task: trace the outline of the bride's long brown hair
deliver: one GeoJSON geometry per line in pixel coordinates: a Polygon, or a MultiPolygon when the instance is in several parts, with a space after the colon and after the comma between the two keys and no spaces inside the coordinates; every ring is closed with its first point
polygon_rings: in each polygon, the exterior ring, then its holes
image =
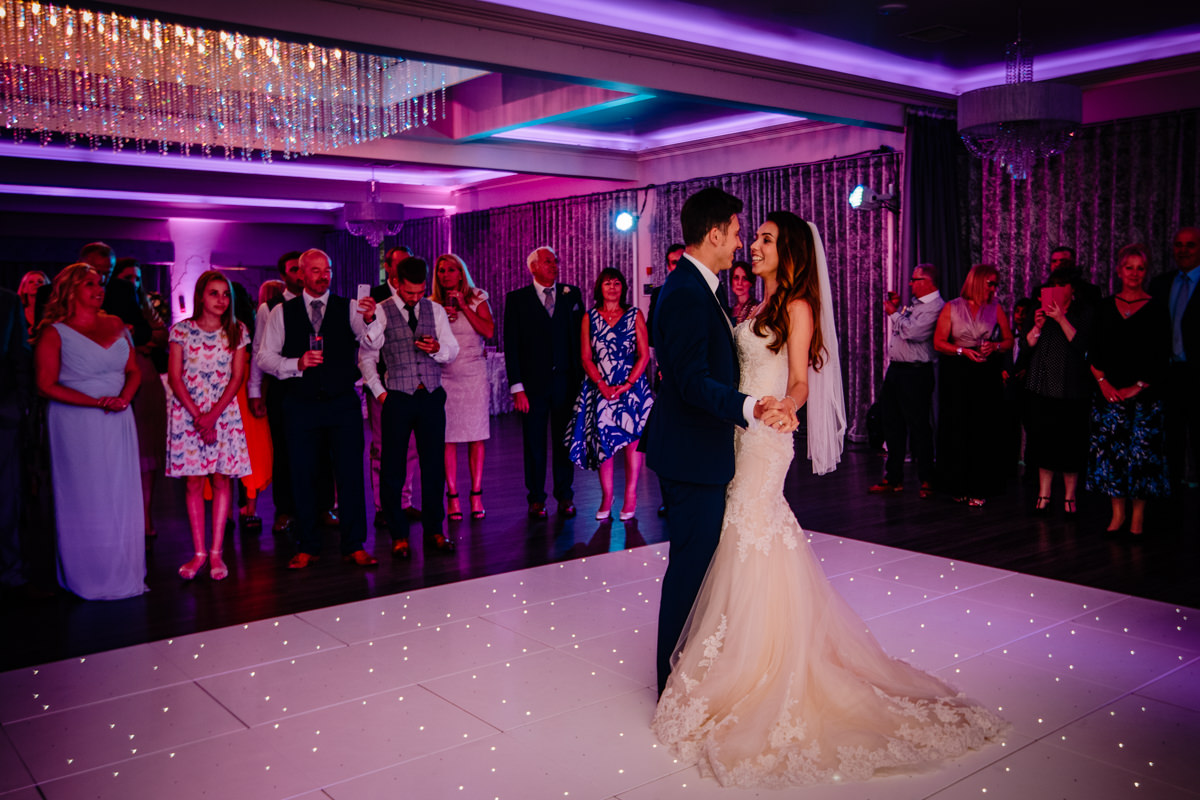
{"type": "Polygon", "coordinates": [[[805,299],[810,306],[813,317],[813,332],[809,350],[809,363],[818,371],[824,363],[824,346],[820,323],[820,303],[819,276],[816,262],[815,243],[810,226],[806,221],[787,211],[772,211],[767,216],[767,221],[774,223],[778,230],[776,245],[779,257],[779,264],[776,276],[777,287],[763,310],[755,319],[752,326],[755,334],[764,338],[769,331],[774,336],[768,347],[774,353],[780,352],[786,344],[790,329],[790,322],[787,307],[794,299],[805,299]]]}

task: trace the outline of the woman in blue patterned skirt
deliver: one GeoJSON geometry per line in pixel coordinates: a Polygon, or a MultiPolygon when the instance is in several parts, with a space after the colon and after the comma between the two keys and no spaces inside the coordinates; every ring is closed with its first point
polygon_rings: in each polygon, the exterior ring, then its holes
{"type": "Polygon", "coordinates": [[[596,520],[610,520],[614,494],[613,457],[623,449],[625,453],[626,488],[620,520],[630,520],[636,515],[637,487],[644,456],[636,448],[653,403],[645,372],[649,359],[647,329],[642,313],[628,303],[626,278],[612,267],[601,270],[594,288],[594,306],[582,322],[581,353],[585,376],[575,407],[575,418],[567,441],[572,461],[585,469],[598,469],[602,491],[602,499],[596,520]]]}
{"type": "Polygon", "coordinates": [[[1090,367],[1099,391],[1093,402],[1090,461],[1086,488],[1111,496],[1112,516],[1107,531],[1119,532],[1126,524],[1126,498],[1131,498],[1132,512],[1128,521],[1131,534],[1142,534],[1146,499],[1168,495],[1161,386],[1167,372],[1171,341],[1170,317],[1166,306],[1151,297],[1144,287],[1148,263],[1147,251],[1141,243],[1123,247],[1118,255],[1118,275],[1123,288],[1100,304],[1089,354],[1090,367]]]}

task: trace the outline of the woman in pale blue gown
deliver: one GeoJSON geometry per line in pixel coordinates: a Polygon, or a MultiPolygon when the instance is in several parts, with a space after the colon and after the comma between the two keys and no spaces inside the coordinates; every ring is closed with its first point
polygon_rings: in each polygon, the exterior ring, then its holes
{"type": "Polygon", "coordinates": [[[48,424],[57,525],[58,577],[62,586],[86,600],[111,600],[135,596],[145,591],[144,513],[142,508],[137,433],[130,405],[141,377],[134,358],[132,340],[121,319],[101,312],[104,290],[99,273],[83,263],[69,266],[55,278],[43,321],[40,325],[35,358],[38,391],[49,400],[48,424]]]}

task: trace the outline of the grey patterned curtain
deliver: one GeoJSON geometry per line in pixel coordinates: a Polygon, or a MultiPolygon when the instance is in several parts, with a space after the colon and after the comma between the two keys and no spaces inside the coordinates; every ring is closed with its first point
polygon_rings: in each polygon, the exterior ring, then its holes
{"type": "MultiPolygon", "coordinates": [[[[744,241],[751,241],[754,231],[770,210],[786,209],[816,224],[826,247],[846,394],[849,436],[856,441],[866,440],[866,414],[882,383],[884,346],[882,300],[885,283],[885,271],[898,241],[895,215],[885,211],[859,212],[850,208],[847,197],[857,184],[867,184],[882,192],[889,183],[900,183],[900,154],[889,152],[682,182],[658,187],[651,231],[653,252],[662,253],[671,242],[680,241],[679,212],[688,195],[714,184],[744,200],[744,241]]],[[[656,261],[653,283],[660,283],[664,278],[662,262],[656,261]]]]}
{"type": "Polygon", "coordinates": [[[526,285],[531,279],[525,263],[528,254],[539,246],[548,245],[554,249],[560,260],[559,281],[578,286],[589,299],[599,269],[610,266],[620,269],[632,285],[634,252],[632,235],[618,233],[612,225],[617,210],[632,208],[637,192],[624,190],[592,195],[517,205],[455,215],[450,219],[451,251],[460,256],[467,265],[477,286],[489,293],[493,315],[497,322],[496,343],[502,346],[504,303],[506,293],[526,285]]]}
{"type": "Polygon", "coordinates": [[[1046,277],[1050,249],[1057,245],[1074,246],[1082,270],[1108,294],[1114,287],[1114,257],[1120,247],[1133,242],[1144,242],[1152,255],[1151,274],[1175,268],[1169,249],[1177,227],[1200,223],[1200,108],[1154,116],[1129,119],[1084,127],[1066,154],[1039,162],[1027,181],[1013,181],[994,163],[971,160],[969,186],[970,255],[975,263],[993,263],[1001,268],[1002,301],[1008,308],[1046,277]]]}
{"type": "Polygon", "coordinates": [[[322,248],[331,257],[333,277],[331,288],[333,292],[354,299],[357,284],[369,284],[373,286],[380,283],[380,266],[382,262],[382,254],[388,246],[386,238],[378,249],[371,246],[367,241],[344,230],[338,230],[325,233],[322,248]]]}
{"type": "Polygon", "coordinates": [[[431,269],[437,257],[449,251],[450,243],[450,217],[440,215],[406,220],[398,236],[386,238],[384,252],[392,246],[406,246],[417,256],[427,260],[431,269]]]}

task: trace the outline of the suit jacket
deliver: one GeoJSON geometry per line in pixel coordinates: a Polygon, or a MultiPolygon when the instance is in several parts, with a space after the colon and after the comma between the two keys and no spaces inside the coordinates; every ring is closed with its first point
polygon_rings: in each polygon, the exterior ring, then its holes
{"type": "Polygon", "coordinates": [[[24,418],[33,398],[33,383],[32,354],[27,340],[25,316],[18,294],[6,289],[0,289],[0,428],[6,429],[17,428],[24,418]]]}
{"type": "MultiPolygon", "coordinates": [[[[1193,292],[1182,319],[1182,334],[1184,348],[1189,364],[1200,365],[1200,287],[1193,292]]],[[[1178,274],[1178,269],[1156,276],[1150,283],[1149,290],[1151,295],[1165,305],[1170,313],[1170,295],[1171,289],[1178,274]]]]}
{"type": "Polygon", "coordinates": [[[654,337],[662,381],[639,447],[647,454],[647,465],[663,479],[710,485],[727,484],[734,476],[734,427],[748,424],[742,413],[746,395],[737,390],[741,375],[729,319],[695,264],[685,255],[664,283],[656,305],[654,337]]]}
{"type": "Polygon", "coordinates": [[[534,284],[507,293],[504,315],[504,347],[507,376],[510,385],[521,383],[530,399],[547,399],[556,406],[574,402],[583,377],[580,350],[580,330],[585,311],[583,297],[579,287],[556,283],[554,316],[547,314],[540,292],[534,284]]]}

